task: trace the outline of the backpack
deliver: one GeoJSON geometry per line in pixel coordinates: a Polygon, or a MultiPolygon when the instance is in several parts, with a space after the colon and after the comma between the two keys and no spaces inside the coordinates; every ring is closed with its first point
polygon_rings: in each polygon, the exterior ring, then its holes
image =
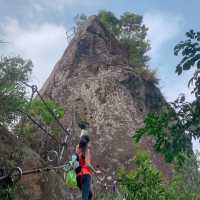
{"type": "Polygon", "coordinates": [[[69,170],[71,171],[65,171],[64,174],[64,180],[68,188],[76,188],[77,187],[76,172],[75,174],[74,170],[69,170]]]}
{"type": "Polygon", "coordinates": [[[80,168],[80,167],[79,163],[77,159],[78,159],[78,156],[75,154],[73,154],[70,161],[69,162],[71,167],[70,171],[69,169],[65,169],[64,167],[64,178],[65,184],[66,184],[68,188],[72,188],[72,189],[77,187],[77,183],[76,176],[77,175],[76,170],[80,168]]]}

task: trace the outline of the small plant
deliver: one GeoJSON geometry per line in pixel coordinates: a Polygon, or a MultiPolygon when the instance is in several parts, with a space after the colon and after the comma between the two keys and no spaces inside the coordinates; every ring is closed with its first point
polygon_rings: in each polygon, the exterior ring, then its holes
{"type": "Polygon", "coordinates": [[[17,192],[15,191],[17,191],[17,187],[15,186],[9,186],[7,187],[0,187],[0,199],[5,200],[19,200],[17,196],[17,192]]]}
{"type": "MultiPolygon", "coordinates": [[[[143,152],[138,153],[135,158],[136,169],[128,172],[128,173],[125,171],[121,171],[119,176],[120,182],[120,189],[122,196],[126,195],[126,199],[129,200],[156,200],[167,200],[166,196],[167,192],[165,187],[165,182],[162,180],[161,175],[158,170],[154,167],[147,152],[143,151],[143,152]]],[[[169,199],[173,200],[174,198],[169,199]]]]}

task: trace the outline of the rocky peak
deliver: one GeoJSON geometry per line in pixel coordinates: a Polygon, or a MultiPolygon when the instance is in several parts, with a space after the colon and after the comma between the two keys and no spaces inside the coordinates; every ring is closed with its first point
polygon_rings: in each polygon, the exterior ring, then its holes
{"type": "MultiPolygon", "coordinates": [[[[104,167],[109,172],[114,170],[120,165],[128,163],[133,158],[133,146],[131,137],[134,130],[141,126],[145,114],[150,111],[159,109],[164,100],[159,90],[154,84],[144,80],[135,72],[133,67],[128,65],[127,56],[126,52],[115,38],[102,24],[96,16],[91,16],[86,22],[78,31],[65,51],[62,57],[55,66],[50,76],[42,89],[43,95],[60,103],[65,109],[65,114],[63,122],[66,126],[73,126],[74,134],[74,141],[77,142],[80,132],[77,125],[80,121],[86,122],[90,126],[92,134],[91,133],[92,140],[95,150],[95,161],[100,160],[97,163],[104,167]]],[[[71,149],[76,143],[72,144],[71,149]]]]}
{"type": "Polygon", "coordinates": [[[110,64],[112,61],[111,57],[115,58],[115,56],[120,56],[120,59],[126,63],[126,59],[124,59],[125,55],[126,55],[118,42],[111,33],[107,30],[105,28],[96,16],[92,16],[91,15],[85,23],[85,24],[80,27],[74,37],[67,50],[65,51],[64,56],[68,54],[70,49],[70,53],[72,56],[70,60],[68,57],[68,62],[72,61],[73,64],[78,64],[82,62],[83,61],[87,62],[85,61],[91,62],[91,64],[101,63],[104,64],[110,64]]]}
{"type": "MultiPolygon", "coordinates": [[[[128,65],[127,55],[126,52],[115,38],[102,24],[96,16],[92,16],[87,21],[78,31],[68,46],[60,60],[56,64],[51,74],[44,85],[41,90],[42,95],[59,103],[64,108],[65,112],[64,118],[61,121],[65,127],[71,128],[73,132],[73,136],[68,145],[68,149],[64,156],[68,157],[74,151],[80,136],[80,130],[77,123],[83,122],[88,124],[91,139],[93,155],[93,164],[98,165],[103,169],[108,180],[112,180],[115,176],[116,170],[120,167],[133,168],[133,158],[135,149],[133,144],[132,137],[133,131],[142,126],[144,116],[148,111],[158,110],[164,101],[159,89],[153,84],[143,79],[140,75],[135,72],[133,67],[128,65]]],[[[162,158],[152,151],[152,140],[147,139],[143,142],[143,146],[152,152],[152,158],[160,169],[167,175],[171,174],[168,166],[164,163],[162,158]]],[[[39,153],[47,149],[52,148],[39,134],[33,134],[31,147],[39,153]]]]}
{"type": "MultiPolygon", "coordinates": [[[[124,50],[119,43],[109,31],[105,29],[105,28],[99,20],[97,16],[91,16],[84,25],[79,28],[74,37],[68,46],[64,53],[62,57],[58,62],[46,83],[49,83],[49,79],[54,80],[55,84],[70,77],[80,76],[79,75],[88,77],[89,76],[93,76],[97,74],[101,70],[107,70],[113,68],[127,66],[127,56],[124,50]],[[59,72],[62,72],[63,76],[58,76],[59,72]],[[58,77],[61,77],[60,81],[58,77]]],[[[45,91],[44,87],[48,84],[45,84],[42,91],[45,91]]]]}

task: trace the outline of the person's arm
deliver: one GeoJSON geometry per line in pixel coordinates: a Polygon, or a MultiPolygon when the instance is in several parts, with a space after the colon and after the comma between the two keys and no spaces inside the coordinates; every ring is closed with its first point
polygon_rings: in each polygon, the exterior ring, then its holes
{"type": "Polygon", "coordinates": [[[94,167],[93,167],[91,163],[88,163],[87,167],[88,165],[90,169],[95,173],[97,173],[97,172],[94,167]]]}
{"type": "Polygon", "coordinates": [[[93,172],[97,174],[102,173],[100,171],[95,169],[91,163],[91,153],[89,148],[86,153],[86,165],[89,166],[89,167],[93,172]]]}

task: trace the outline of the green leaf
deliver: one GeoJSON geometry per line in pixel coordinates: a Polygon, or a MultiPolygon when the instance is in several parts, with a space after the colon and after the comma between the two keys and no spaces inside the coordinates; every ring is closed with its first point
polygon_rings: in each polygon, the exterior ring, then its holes
{"type": "Polygon", "coordinates": [[[183,74],[182,73],[182,68],[179,64],[176,68],[176,73],[179,75],[183,74]]]}
{"type": "Polygon", "coordinates": [[[197,63],[197,68],[200,69],[200,59],[197,63]]]}

